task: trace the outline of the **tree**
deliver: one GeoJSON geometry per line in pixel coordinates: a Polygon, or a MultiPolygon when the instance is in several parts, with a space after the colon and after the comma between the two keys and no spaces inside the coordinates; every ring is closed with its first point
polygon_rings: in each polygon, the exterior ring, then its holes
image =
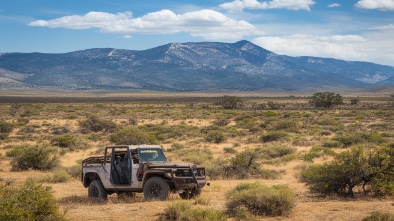
{"type": "Polygon", "coordinates": [[[332,92],[317,92],[319,93],[315,93],[312,97],[310,97],[309,103],[313,104],[315,107],[319,107],[330,108],[333,106],[343,104],[343,99],[341,95],[340,94],[336,94],[332,92]]]}
{"type": "Polygon", "coordinates": [[[321,165],[312,165],[304,169],[301,173],[301,180],[307,184],[312,192],[323,194],[330,194],[335,193],[339,195],[354,196],[354,191],[355,187],[361,187],[366,194],[369,188],[374,194],[381,195],[394,195],[393,175],[394,173],[394,149],[392,145],[382,147],[369,147],[357,146],[348,151],[338,154],[332,162],[321,165]]]}
{"type": "Polygon", "coordinates": [[[225,109],[237,109],[243,106],[243,103],[242,99],[236,96],[230,96],[226,95],[222,97],[222,99],[216,104],[221,106],[225,109]]]}

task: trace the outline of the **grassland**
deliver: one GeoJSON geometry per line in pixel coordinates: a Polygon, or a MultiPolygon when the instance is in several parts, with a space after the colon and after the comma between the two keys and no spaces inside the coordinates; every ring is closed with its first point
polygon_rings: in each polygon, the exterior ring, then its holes
{"type": "Polygon", "coordinates": [[[18,184],[31,177],[51,187],[59,207],[69,220],[156,220],[166,207],[182,200],[176,195],[172,194],[168,202],[145,202],[140,194],[133,198],[119,198],[114,195],[110,196],[108,202],[99,204],[91,201],[87,198],[87,191],[79,181],[77,169],[81,160],[89,156],[102,154],[103,147],[111,144],[110,138],[114,131],[83,131],[80,123],[92,115],[104,120],[113,122],[116,126],[115,130],[126,127],[135,127],[147,134],[151,142],[162,145],[171,161],[187,161],[202,164],[212,172],[210,179],[211,187],[204,187],[201,198],[188,201],[194,207],[209,208],[226,211],[226,193],[240,183],[249,182],[257,182],[271,186],[278,184],[288,185],[296,194],[295,208],[288,217],[261,217],[256,219],[267,220],[360,220],[375,211],[389,212],[394,210],[394,202],[392,197],[377,197],[370,194],[365,195],[357,188],[355,198],[344,198],[336,196],[324,196],[310,193],[308,187],[298,179],[300,168],[307,164],[320,164],[332,160],[332,152],[337,153],[346,151],[354,145],[380,146],[394,143],[394,116],[392,99],[389,95],[345,96],[345,104],[331,109],[315,109],[308,102],[306,95],[279,95],[264,97],[258,94],[239,94],[243,101],[243,107],[228,111],[215,103],[222,98],[217,94],[147,94],[135,94],[62,96],[58,95],[48,96],[34,94],[27,96],[0,96],[0,119],[13,125],[12,131],[0,141],[0,179],[18,184]],[[54,171],[69,171],[70,176],[59,182],[47,177],[52,177],[57,172],[33,170],[14,172],[10,164],[11,158],[6,152],[25,144],[56,147],[60,155],[60,166],[54,171]],[[269,175],[249,173],[239,179],[214,176],[216,161],[232,159],[243,151],[262,147],[267,150],[288,149],[295,150],[284,154],[271,155],[257,160],[259,167],[269,175]],[[351,136],[355,139],[349,144],[341,142],[340,136],[351,136]],[[215,135],[217,139],[207,139],[210,131],[218,132],[215,135]],[[64,145],[59,145],[59,138],[70,141],[64,145]],[[360,101],[352,106],[350,100],[356,98],[360,101]]]}

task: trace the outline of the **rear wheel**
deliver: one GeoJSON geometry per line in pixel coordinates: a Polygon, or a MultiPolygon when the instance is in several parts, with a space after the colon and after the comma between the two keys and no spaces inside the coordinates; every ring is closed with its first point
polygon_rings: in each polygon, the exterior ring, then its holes
{"type": "Polygon", "coordinates": [[[167,200],[169,195],[169,191],[170,189],[168,184],[165,180],[160,177],[150,177],[146,182],[143,188],[143,191],[145,199],[152,200],[167,200]]]}
{"type": "Polygon", "coordinates": [[[90,184],[88,190],[88,197],[93,198],[95,198],[105,200],[107,199],[108,194],[101,181],[102,180],[93,180],[90,184]]]}

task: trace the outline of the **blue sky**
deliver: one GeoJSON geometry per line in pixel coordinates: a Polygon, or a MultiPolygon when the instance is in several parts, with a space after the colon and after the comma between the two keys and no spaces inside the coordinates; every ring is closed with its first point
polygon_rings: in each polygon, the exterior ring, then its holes
{"type": "Polygon", "coordinates": [[[282,55],[327,57],[355,61],[365,61],[394,66],[394,0],[224,0],[146,0],[142,1],[130,0],[0,0],[0,52],[34,52],[59,53],[94,48],[110,48],[140,50],[151,48],[169,43],[213,41],[218,42],[235,42],[241,40],[248,40],[268,50],[282,55]]]}

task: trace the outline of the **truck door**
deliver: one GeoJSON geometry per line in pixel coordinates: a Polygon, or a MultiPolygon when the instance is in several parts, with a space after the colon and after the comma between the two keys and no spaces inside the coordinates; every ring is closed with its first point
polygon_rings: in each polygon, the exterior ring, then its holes
{"type": "Polygon", "coordinates": [[[131,158],[130,151],[128,146],[124,146],[126,147],[112,147],[111,160],[110,179],[112,184],[115,185],[130,185],[131,183],[131,172],[132,174],[131,165],[131,158]]]}

